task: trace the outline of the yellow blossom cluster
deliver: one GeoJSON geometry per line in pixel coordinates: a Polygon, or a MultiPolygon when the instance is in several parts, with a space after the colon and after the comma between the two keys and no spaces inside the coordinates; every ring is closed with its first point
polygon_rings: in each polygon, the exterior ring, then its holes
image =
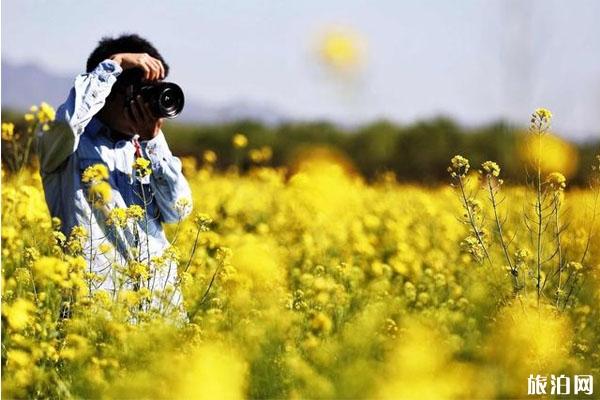
{"type": "MultiPolygon", "coordinates": [[[[85,226],[77,226],[66,236],[48,213],[38,171],[30,170],[4,178],[2,189],[2,317],[3,396],[13,398],[526,398],[529,373],[599,375],[600,302],[600,242],[589,240],[597,191],[562,187],[566,180],[555,174],[550,181],[563,192],[570,214],[550,220],[542,235],[540,282],[538,278],[538,251],[526,227],[521,206],[531,200],[527,187],[490,187],[506,201],[495,205],[487,197],[469,197],[457,202],[457,190],[450,187],[429,188],[397,183],[391,177],[371,184],[330,159],[312,157],[290,171],[255,165],[247,174],[214,172],[206,159],[202,167],[187,163],[193,199],[181,199],[177,206],[183,210],[193,202],[197,214],[165,229],[171,245],[159,256],[140,261],[140,249],[130,249],[134,259],[124,265],[108,260],[106,268],[114,276],[115,290],[89,290],[97,282],[100,271],[92,271],[80,254],[88,233],[85,226]],[[158,270],[175,274],[175,284],[148,284],[158,270]],[[183,313],[171,301],[182,295],[183,313]],[[502,232],[494,225],[497,210],[502,232]],[[504,249],[500,236],[508,238],[504,249]]],[[[106,211],[110,226],[119,227],[145,216],[143,207],[135,205],[106,211]]],[[[468,187],[469,159],[458,155],[451,160],[450,174],[468,187]]],[[[109,182],[107,167],[95,165],[83,173],[82,180],[91,185],[109,182]]],[[[492,179],[500,178],[500,165],[490,161],[480,167],[492,179]]],[[[97,250],[102,258],[112,249],[108,243],[97,250]]],[[[545,216],[554,209],[544,206],[545,216]]]]}
{"type": "Polygon", "coordinates": [[[133,164],[133,168],[138,178],[142,178],[147,176],[151,174],[150,163],[151,162],[147,159],[142,157],[137,157],[134,162],[133,164]]]}

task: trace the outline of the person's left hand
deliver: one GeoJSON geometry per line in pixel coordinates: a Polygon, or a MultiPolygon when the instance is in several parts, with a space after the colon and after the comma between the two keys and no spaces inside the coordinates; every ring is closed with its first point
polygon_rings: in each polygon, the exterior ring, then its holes
{"type": "Polygon", "coordinates": [[[135,100],[132,100],[128,105],[129,115],[133,131],[140,135],[140,139],[145,140],[149,140],[157,136],[163,123],[163,119],[154,117],[147,103],[145,103],[142,97],[138,95],[135,100]]]}

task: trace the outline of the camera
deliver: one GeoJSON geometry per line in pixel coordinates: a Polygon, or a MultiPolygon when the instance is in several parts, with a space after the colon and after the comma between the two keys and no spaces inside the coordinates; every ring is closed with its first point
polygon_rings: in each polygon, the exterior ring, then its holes
{"type": "Polygon", "coordinates": [[[144,101],[148,104],[153,115],[157,118],[174,118],[180,114],[184,106],[184,95],[182,89],[177,84],[170,82],[149,82],[145,81],[129,85],[127,92],[126,104],[140,95],[144,101]]]}

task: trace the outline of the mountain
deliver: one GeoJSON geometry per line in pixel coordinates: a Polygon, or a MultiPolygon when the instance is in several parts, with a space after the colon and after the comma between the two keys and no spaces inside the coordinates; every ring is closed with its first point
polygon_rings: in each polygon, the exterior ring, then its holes
{"type": "MultiPolygon", "coordinates": [[[[40,103],[44,101],[56,107],[65,100],[73,83],[76,72],[67,77],[53,73],[35,64],[29,64],[17,65],[8,61],[2,60],[1,66],[2,108],[17,110],[27,110],[31,105],[40,103]]],[[[211,124],[216,124],[249,119],[259,121],[269,125],[275,125],[290,120],[282,112],[266,104],[261,104],[245,101],[237,101],[224,106],[216,105],[194,99],[187,95],[184,109],[178,118],[180,122],[211,124]]]]}
{"type": "Polygon", "coordinates": [[[38,104],[44,101],[55,106],[61,104],[66,98],[73,83],[73,78],[67,78],[50,73],[33,64],[27,64],[18,66],[3,60],[1,64],[2,73],[1,77],[2,93],[2,107],[5,107],[18,110],[25,110],[34,104],[38,104]]]}

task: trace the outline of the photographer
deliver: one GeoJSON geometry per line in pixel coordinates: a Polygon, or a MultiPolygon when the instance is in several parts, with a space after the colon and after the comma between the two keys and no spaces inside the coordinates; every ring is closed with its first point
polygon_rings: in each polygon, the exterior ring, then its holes
{"type": "MultiPolygon", "coordinates": [[[[115,262],[126,267],[132,261],[148,264],[153,257],[160,256],[169,244],[162,228],[162,223],[175,223],[188,216],[191,211],[191,191],[182,171],[180,160],[172,155],[161,129],[164,115],[170,117],[177,115],[183,106],[183,92],[176,100],[175,108],[163,115],[147,97],[132,89],[144,84],[149,88],[168,85],[161,82],[168,74],[169,67],[151,43],[136,35],[123,35],[116,38],[103,38],[87,60],[87,72],[77,76],[66,101],[57,110],[55,123],[50,130],[39,135],[37,148],[46,199],[51,215],[61,219],[61,231],[68,238],[75,226],[85,227],[82,252],[93,271],[100,277],[92,289],[106,289],[115,294],[121,287],[161,289],[176,279],[176,267],[155,275],[151,268],[149,277],[136,279],[117,278],[118,274],[114,269],[115,262]],[[111,211],[136,210],[135,204],[145,210],[145,216],[127,218],[126,222],[111,221],[111,211]],[[97,168],[95,181],[90,167],[101,163],[105,168],[97,168]],[[135,163],[140,169],[140,162],[146,174],[140,174],[134,167],[135,163]],[[116,251],[101,251],[113,245],[116,251]],[[145,163],[140,157],[149,160],[149,165],[144,167],[145,163]]],[[[168,106],[173,106],[173,95],[160,100],[168,106]]]]}

